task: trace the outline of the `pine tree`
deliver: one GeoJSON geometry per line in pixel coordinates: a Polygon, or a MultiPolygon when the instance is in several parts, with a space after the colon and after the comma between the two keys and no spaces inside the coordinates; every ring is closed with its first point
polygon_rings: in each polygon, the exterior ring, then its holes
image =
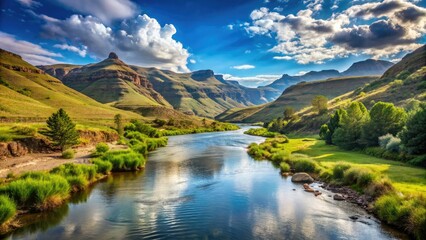
{"type": "Polygon", "coordinates": [[[55,113],[54,113],[48,118],[47,123],[48,130],[44,134],[49,137],[55,146],[59,146],[63,150],[74,145],[78,143],[79,135],[76,129],[76,126],[66,112],[61,108],[55,113]]]}

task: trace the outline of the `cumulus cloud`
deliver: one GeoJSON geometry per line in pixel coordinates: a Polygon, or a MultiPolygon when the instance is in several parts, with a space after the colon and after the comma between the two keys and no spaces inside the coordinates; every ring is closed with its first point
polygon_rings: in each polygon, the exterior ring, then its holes
{"type": "Polygon", "coordinates": [[[245,64],[244,65],[232,66],[231,68],[239,70],[243,70],[254,69],[255,67],[256,66],[245,64]]]}
{"type": "MultiPolygon", "coordinates": [[[[80,13],[92,15],[102,20],[103,22],[108,23],[116,19],[125,19],[134,16],[137,10],[137,6],[129,0],[71,0],[56,0],[57,2],[70,9],[80,12],[80,13]]],[[[28,0],[20,0],[23,1],[30,1],[28,0]]]]}
{"type": "Polygon", "coordinates": [[[11,52],[21,55],[23,59],[34,65],[38,65],[55,64],[60,62],[51,57],[62,57],[62,55],[57,53],[51,52],[43,48],[39,45],[31,43],[27,41],[17,40],[14,35],[11,35],[0,31],[0,48],[4,49],[11,52]]]}
{"type": "MultiPolygon", "coordinates": [[[[322,0],[306,0],[307,9],[301,10],[296,14],[283,15],[265,8],[256,9],[251,14],[252,23],[244,29],[252,36],[261,35],[276,38],[277,44],[269,51],[282,54],[285,56],[275,56],[274,59],[286,60],[290,57],[302,64],[312,63],[322,63],[327,60],[337,57],[345,57],[351,54],[370,54],[373,58],[390,57],[402,51],[410,51],[420,46],[417,42],[426,32],[426,9],[405,0],[385,0],[381,2],[365,3],[354,5],[339,13],[334,13],[327,19],[314,17],[315,11],[321,10],[322,0]]],[[[338,1],[334,1],[337,7],[338,1]]]]}
{"type": "Polygon", "coordinates": [[[223,74],[224,79],[226,80],[230,80],[237,81],[242,85],[249,87],[254,87],[267,85],[280,78],[282,76],[280,75],[258,75],[247,77],[241,77],[233,76],[229,74],[223,74]]]}
{"type": "Polygon", "coordinates": [[[74,15],[64,20],[52,19],[54,20],[47,20],[43,28],[43,35],[48,38],[71,42],[75,45],[82,45],[87,46],[87,52],[101,59],[106,58],[109,52],[113,51],[117,53],[120,58],[130,64],[154,67],[182,72],[188,72],[189,70],[186,65],[189,54],[180,42],[173,39],[176,29],[172,24],[160,25],[157,20],[145,15],[140,15],[135,18],[122,21],[119,27],[113,29],[101,22],[98,18],[91,16],[74,15]]]}
{"type": "Polygon", "coordinates": [[[85,57],[87,53],[87,47],[85,46],[84,45],[81,49],[75,46],[70,45],[66,44],[56,44],[52,47],[63,49],[61,50],[66,50],[71,51],[77,53],[82,57],[85,57]]]}
{"type": "Polygon", "coordinates": [[[196,60],[192,59],[191,59],[188,61],[192,64],[195,64],[196,62],[196,60]]]}

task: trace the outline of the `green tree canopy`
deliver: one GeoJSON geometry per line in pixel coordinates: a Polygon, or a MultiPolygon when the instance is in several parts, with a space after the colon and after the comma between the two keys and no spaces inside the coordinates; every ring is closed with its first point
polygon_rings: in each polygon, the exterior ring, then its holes
{"type": "Polygon", "coordinates": [[[321,95],[317,95],[319,96],[315,96],[312,100],[311,103],[314,111],[319,112],[317,113],[322,114],[326,112],[328,108],[328,101],[327,97],[321,95]]]}
{"type": "Polygon", "coordinates": [[[422,104],[419,111],[418,111],[413,115],[409,118],[406,124],[406,129],[404,129],[400,136],[402,142],[409,152],[413,154],[426,154],[426,104],[422,104]]]}
{"type": "Polygon", "coordinates": [[[66,112],[61,108],[55,113],[54,113],[48,118],[47,123],[48,130],[44,134],[49,137],[52,141],[55,146],[59,146],[63,150],[74,145],[78,143],[79,135],[76,129],[76,126],[66,112]]]}
{"type": "Polygon", "coordinates": [[[323,125],[320,130],[320,137],[325,140],[326,144],[332,144],[332,136],[337,128],[341,126],[341,122],[342,116],[343,114],[347,114],[345,110],[341,109],[339,109],[333,114],[332,114],[328,123],[323,125]]]}
{"type": "Polygon", "coordinates": [[[114,121],[116,129],[119,135],[122,136],[124,132],[124,128],[122,120],[122,115],[120,114],[116,114],[114,117],[114,121]]]}
{"type": "Polygon", "coordinates": [[[367,146],[377,146],[379,137],[389,133],[395,136],[399,132],[403,129],[407,119],[407,115],[403,108],[395,107],[393,103],[377,102],[370,111],[370,121],[364,126],[362,135],[363,141],[367,146]]]}
{"type": "Polygon", "coordinates": [[[361,146],[360,142],[362,131],[363,126],[368,122],[370,118],[369,113],[365,106],[360,102],[352,102],[346,111],[342,112],[340,116],[340,127],[337,128],[332,137],[332,142],[337,145],[347,149],[359,148],[361,146]]]}

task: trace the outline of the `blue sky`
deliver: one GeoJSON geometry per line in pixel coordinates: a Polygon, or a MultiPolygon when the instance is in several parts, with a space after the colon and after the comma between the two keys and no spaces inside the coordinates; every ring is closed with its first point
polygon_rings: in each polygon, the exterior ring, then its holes
{"type": "Polygon", "coordinates": [[[426,1],[410,0],[358,1],[330,0],[236,0],[232,1],[202,0],[146,0],[140,1],[132,0],[38,0],[9,0],[0,2],[0,47],[20,54],[28,61],[36,65],[60,63],[87,64],[104,59],[110,51],[114,51],[125,61],[131,64],[157,67],[181,72],[208,69],[249,86],[266,85],[284,73],[294,75],[313,70],[333,69],[344,70],[354,62],[370,58],[383,59],[396,62],[403,56],[426,42],[426,1]]]}

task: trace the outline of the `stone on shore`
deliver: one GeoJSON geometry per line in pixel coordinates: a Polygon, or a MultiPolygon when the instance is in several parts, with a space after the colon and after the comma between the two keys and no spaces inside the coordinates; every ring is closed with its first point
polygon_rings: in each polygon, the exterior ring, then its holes
{"type": "Polygon", "coordinates": [[[338,201],[342,201],[346,199],[345,197],[339,194],[335,194],[333,197],[333,199],[338,201]]]}
{"type": "Polygon", "coordinates": [[[306,183],[311,183],[315,180],[308,174],[303,172],[299,173],[295,173],[292,177],[291,181],[293,182],[306,183]]]}

